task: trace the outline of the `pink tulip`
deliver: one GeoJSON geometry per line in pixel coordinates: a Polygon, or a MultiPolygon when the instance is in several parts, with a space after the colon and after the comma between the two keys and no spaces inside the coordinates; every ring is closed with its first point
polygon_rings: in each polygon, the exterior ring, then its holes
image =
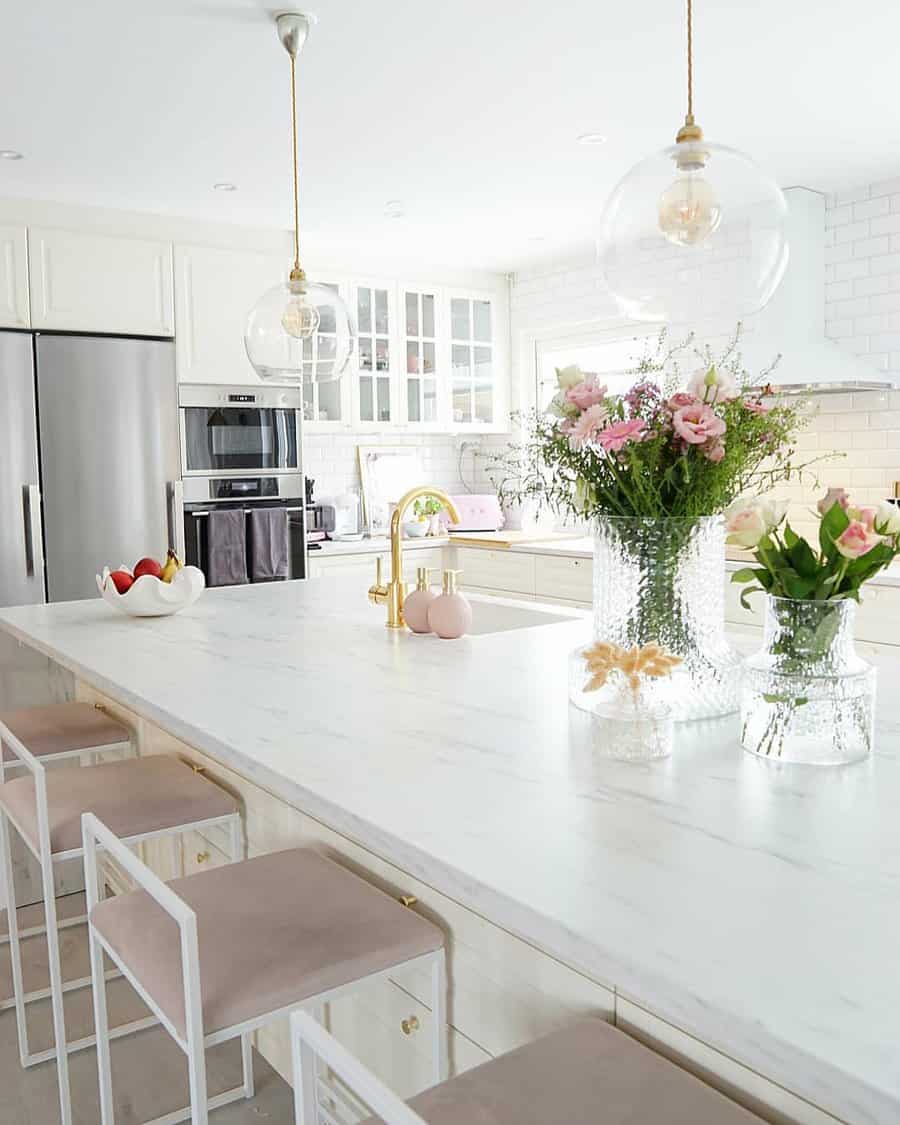
{"type": "Polygon", "coordinates": [[[868,529],[863,522],[854,519],[835,542],[835,546],[840,554],[847,559],[856,559],[866,554],[881,542],[881,537],[868,529]]]}
{"type": "Polygon", "coordinates": [[[583,411],[604,401],[607,393],[607,387],[597,383],[596,378],[578,384],[566,390],[565,395],[566,400],[576,406],[579,410],[583,411]]]}
{"type": "Polygon", "coordinates": [[[717,416],[710,406],[695,402],[694,404],[678,409],[673,416],[673,425],[675,430],[682,439],[689,444],[698,445],[723,435],[726,430],[726,423],[717,416]]]}
{"type": "Polygon", "coordinates": [[[618,452],[627,444],[632,441],[642,441],[647,424],[641,419],[617,422],[603,430],[599,433],[597,439],[600,445],[608,452],[618,452]]]}

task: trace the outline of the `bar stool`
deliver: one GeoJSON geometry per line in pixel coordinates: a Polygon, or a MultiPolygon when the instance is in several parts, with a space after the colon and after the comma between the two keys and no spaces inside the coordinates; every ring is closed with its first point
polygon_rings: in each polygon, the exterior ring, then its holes
{"type": "Polygon", "coordinates": [[[291,1018],[296,1125],[344,1125],[333,1110],[320,1114],[315,1091],[317,1057],[378,1116],[367,1118],[364,1125],[474,1125],[477,1121],[497,1125],[543,1125],[560,1122],[575,1125],[764,1125],[761,1119],[663,1057],[600,1019],[587,1019],[489,1061],[428,1090],[406,1104],[305,1012],[297,1011],[291,1018]]]}
{"type": "Polygon", "coordinates": [[[166,1123],[189,1118],[193,1125],[208,1125],[208,1111],[223,1104],[219,1098],[208,1100],[204,1051],[302,1007],[316,1009],[361,984],[403,969],[428,968],[432,981],[434,1078],[441,1082],[447,1074],[446,978],[444,936],[437,927],[326,857],[306,847],[269,854],[163,883],[93,814],[82,818],[100,1084],[101,1125],[113,1125],[111,1070],[103,969],[104,952],[117,964],[188,1058],[191,1107],[157,1120],[166,1123]],[[96,859],[98,844],[142,889],[99,902],[96,859]]]}
{"type": "MultiPolygon", "coordinates": [[[[128,728],[96,705],[82,702],[68,702],[0,712],[0,783],[4,782],[6,772],[23,765],[6,743],[12,736],[27,747],[34,757],[47,761],[93,756],[112,751],[133,752],[135,748],[131,732],[128,728]]],[[[86,923],[86,915],[82,914],[58,922],[58,930],[70,928],[86,923]]],[[[18,931],[20,940],[45,934],[47,927],[41,925],[18,931]]],[[[4,871],[0,869],[0,911],[7,908],[7,891],[4,871]]],[[[49,998],[50,990],[43,989],[24,995],[24,1002],[28,1003],[49,998]]],[[[90,977],[65,983],[66,992],[89,986],[90,977]]],[[[14,1006],[14,1000],[1,1000],[0,1011],[4,1011],[14,1006]]],[[[9,944],[9,934],[0,936],[0,945],[9,944]]]]}
{"type": "MultiPolygon", "coordinates": [[[[49,771],[7,727],[3,734],[4,743],[27,769],[29,774],[0,784],[0,856],[7,884],[9,933],[20,1058],[26,1068],[55,1057],[58,1073],[62,1125],[72,1123],[67,1055],[94,1045],[94,1035],[67,1043],[53,876],[54,863],[82,857],[81,815],[92,808],[102,814],[131,845],[162,837],[174,837],[188,830],[223,825],[229,828],[234,860],[242,855],[241,821],[236,800],[176,758],[168,756],[130,758],[85,769],[75,768],[49,771]],[[50,987],[55,1045],[50,1051],[29,1052],[20,948],[10,850],[10,824],[17,830],[25,845],[40,863],[49,959],[50,987]]],[[[116,1037],[149,1027],[157,1021],[151,1017],[113,1029],[116,1037]]]]}

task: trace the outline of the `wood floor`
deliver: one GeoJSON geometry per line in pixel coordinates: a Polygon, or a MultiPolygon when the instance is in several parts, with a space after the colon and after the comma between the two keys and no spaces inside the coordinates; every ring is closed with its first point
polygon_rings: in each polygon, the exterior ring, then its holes
{"type": "MultiPolygon", "coordinates": [[[[183,1053],[161,1029],[153,1028],[112,1043],[113,1081],[117,1125],[136,1125],[188,1105],[187,1073],[183,1053]]],[[[46,1063],[26,1071],[20,1067],[14,1011],[0,1009],[0,1125],[56,1125],[60,1121],[55,1063],[46,1063]]],[[[260,1056],[254,1055],[257,1096],[250,1101],[237,1102],[212,1114],[211,1125],[294,1125],[292,1091],[260,1056]]],[[[74,1125],[96,1125],[99,1121],[96,1062],[93,1048],[70,1056],[74,1125]]],[[[240,1084],[240,1054],[238,1042],[221,1045],[207,1053],[210,1096],[240,1084]]],[[[83,925],[60,931],[64,979],[70,980],[89,974],[86,931],[83,925]]],[[[109,984],[110,1024],[115,1025],[147,1015],[142,1001],[123,979],[109,984]]],[[[48,987],[46,945],[40,936],[23,942],[23,972],[27,991],[48,987]]],[[[93,1033],[91,992],[89,988],[66,995],[67,1028],[70,1040],[93,1033]]],[[[53,1040],[49,1002],[40,1001],[27,1006],[31,1050],[51,1047],[53,1040]]],[[[0,1006],[12,993],[8,945],[0,945],[0,1006]]],[[[73,916],[83,911],[83,897],[78,895],[59,900],[60,917],[73,916]]],[[[41,908],[27,907],[19,912],[20,926],[34,926],[41,920],[41,908]]],[[[0,932],[6,929],[5,913],[0,912],[0,932]]]]}

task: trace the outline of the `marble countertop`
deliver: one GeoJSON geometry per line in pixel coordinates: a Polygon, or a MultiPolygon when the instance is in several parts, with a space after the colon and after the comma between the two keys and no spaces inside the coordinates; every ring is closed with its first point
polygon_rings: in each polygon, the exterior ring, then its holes
{"type": "MultiPolygon", "coordinates": [[[[900,704],[897,692],[882,691],[875,754],[868,763],[835,770],[792,768],[750,758],[738,749],[736,717],[679,728],[677,750],[670,760],[645,766],[607,761],[592,749],[588,719],[567,703],[566,656],[589,633],[586,619],[450,641],[390,633],[353,576],[213,590],[182,616],[152,620],[125,619],[99,600],[0,610],[0,626],[100,690],[444,893],[853,1125],[895,1124],[900,1118],[900,704]]],[[[900,657],[883,656],[882,685],[897,681],[900,657]]]]}

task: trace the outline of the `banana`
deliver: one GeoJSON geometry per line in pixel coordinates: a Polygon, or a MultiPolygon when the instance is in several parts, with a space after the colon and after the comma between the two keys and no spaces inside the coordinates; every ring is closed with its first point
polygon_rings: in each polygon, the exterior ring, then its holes
{"type": "Polygon", "coordinates": [[[183,568],[183,564],[171,548],[168,552],[167,558],[160,575],[161,580],[168,583],[172,581],[176,573],[183,568]]]}

